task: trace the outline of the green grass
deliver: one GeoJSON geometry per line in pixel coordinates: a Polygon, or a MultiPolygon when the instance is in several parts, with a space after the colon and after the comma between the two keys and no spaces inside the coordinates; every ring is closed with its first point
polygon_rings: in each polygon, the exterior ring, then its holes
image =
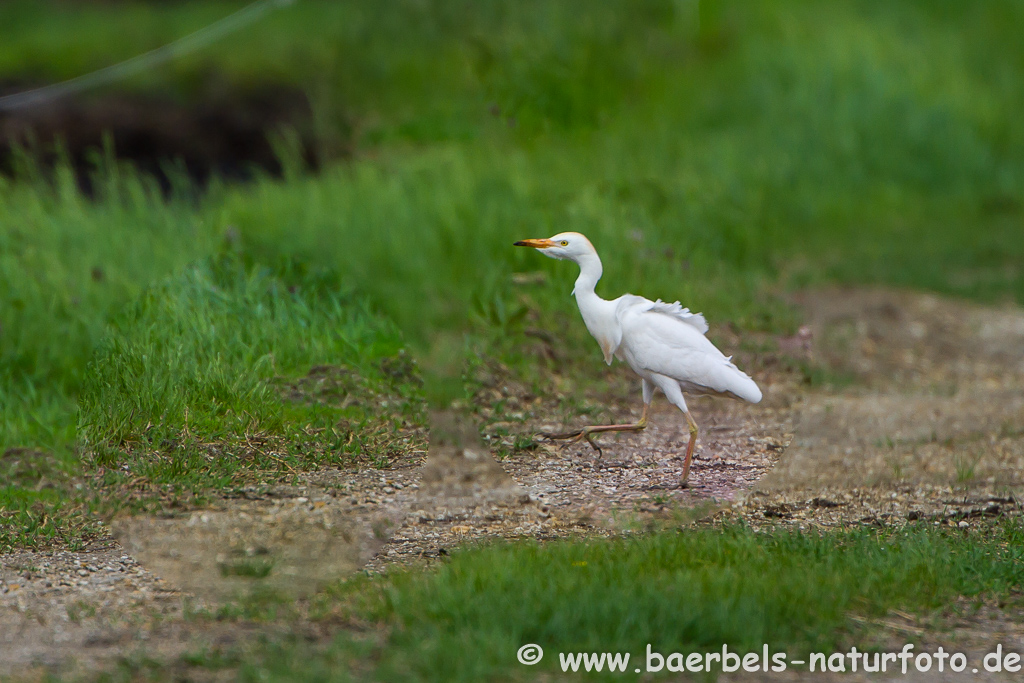
{"type": "Polygon", "coordinates": [[[0,287],[2,338],[0,342],[0,403],[5,407],[1,413],[0,448],[30,445],[54,447],[74,438],[74,396],[80,389],[91,352],[105,332],[108,319],[122,306],[140,295],[145,286],[209,251],[216,244],[210,231],[182,204],[164,203],[147,181],[110,170],[101,193],[102,201],[92,203],[80,195],[69,173],[60,171],[51,187],[41,181],[13,183],[0,178],[0,287]]]}
{"type": "Polygon", "coordinates": [[[70,524],[46,530],[45,517],[62,524],[69,495],[80,501],[92,498],[88,489],[77,494],[70,488],[74,474],[87,473],[97,490],[93,505],[108,513],[126,505],[169,505],[179,508],[229,488],[289,476],[299,470],[359,463],[383,466],[423,446],[414,429],[424,423],[418,376],[396,328],[373,314],[334,280],[285,263],[276,269],[244,264],[235,256],[225,255],[196,265],[147,289],[137,301],[112,320],[86,371],[81,393],[76,451],[9,450],[3,460],[8,475],[0,495],[8,514],[0,536],[0,548],[27,542],[77,541],[76,532],[95,532],[94,525],[70,524]]]}
{"type": "MultiPolygon", "coordinates": [[[[319,133],[329,143],[352,135],[370,144],[399,140],[419,143],[478,138],[490,104],[497,101],[522,129],[573,128],[598,122],[602,112],[642,86],[642,74],[649,70],[651,49],[673,52],[673,31],[693,22],[675,18],[672,1],[650,0],[639,8],[621,0],[598,4],[581,14],[572,3],[533,0],[523,3],[476,3],[471,0],[383,3],[367,0],[339,3],[328,0],[306,0],[267,15],[263,20],[206,48],[118,86],[184,100],[227,84],[243,87],[272,83],[294,83],[309,92],[319,133]]],[[[128,1],[114,6],[51,3],[15,0],[0,7],[0,72],[15,74],[27,81],[46,82],[73,77],[168,43],[248,4],[239,0],[190,1],[169,5],[128,1]]]]}
{"type": "MultiPolygon", "coordinates": [[[[150,284],[219,249],[225,234],[240,234],[242,252],[255,261],[274,264],[283,256],[334,275],[398,325],[404,337],[422,348],[439,331],[476,329],[514,337],[529,313],[575,315],[569,296],[574,269],[509,248],[514,239],[572,229],[588,233],[605,255],[607,296],[626,291],[674,299],[746,329],[787,329],[794,320],[776,296],[785,287],[840,281],[914,286],[987,300],[1024,300],[1024,246],[1019,238],[1024,214],[1024,126],[1008,114],[1023,105],[1022,50],[1007,27],[1020,20],[1020,4],[880,3],[703,3],[699,19],[688,5],[650,1],[639,11],[630,3],[604,3],[579,16],[569,3],[398,5],[304,2],[276,12],[251,29],[127,85],[189,97],[188,84],[213,71],[232,81],[274,78],[343,103],[360,137],[357,161],[328,168],[323,175],[215,189],[197,203],[184,197],[164,202],[138,180],[103,163],[107,189],[95,203],[78,198],[65,172],[50,190],[41,179],[6,183],[0,194],[0,238],[3,242],[2,353],[4,446],[53,445],[74,442],[74,412],[86,366],[111,317],[150,284]],[[540,270],[551,277],[526,291],[510,284],[515,270],[540,270]]],[[[158,44],[226,13],[238,3],[62,7],[18,2],[4,4],[0,62],[29,79],[62,78],[158,44]]],[[[566,348],[595,351],[577,323],[567,330],[566,348]]],[[[339,117],[324,114],[322,136],[343,135],[339,117]]]]}
{"type": "Polygon", "coordinates": [[[415,368],[405,359],[402,339],[393,326],[377,318],[335,280],[283,266],[278,274],[265,267],[248,267],[228,255],[214,263],[198,265],[152,289],[113,323],[89,368],[81,404],[79,437],[93,467],[108,469],[107,485],[123,471],[132,479],[189,492],[223,489],[254,469],[267,468],[283,472],[356,463],[384,464],[423,444],[402,438],[398,429],[424,423],[415,368]],[[394,445],[383,450],[388,433],[394,445]]]}
{"type": "Polygon", "coordinates": [[[38,179],[16,182],[0,179],[0,451],[3,463],[14,463],[21,474],[4,478],[0,486],[0,548],[56,542],[76,544],[96,531],[95,523],[68,516],[69,498],[75,497],[74,479],[81,469],[77,447],[77,401],[87,374],[87,365],[111,318],[150,284],[213,249],[217,241],[184,204],[164,203],[152,183],[108,166],[97,203],[80,196],[70,173],[60,170],[49,184],[38,179]]]}
{"type": "MultiPolygon", "coordinates": [[[[308,277],[280,277],[264,269],[246,269],[229,257],[222,262],[191,267],[182,275],[151,289],[115,321],[90,366],[81,409],[81,436],[89,447],[115,450],[153,449],[166,440],[179,438],[186,431],[196,439],[216,441],[236,439],[248,434],[283,433],[306,425],[295,424],[296,415],[287,415],[275,378],[305,376],[311,368],[334,363],[363,374],[376,369],[372,363],[403,350],[397,330],[371,315],[360,303],[340,292],[336,282],[308,277]]],[[[308,406],[297,403],[296,411],[308,406]]],[[[349,396],[341,392],[339,402],[349,396]]]]}
{"type": "Polygon", "coordinates": [[[500,544],[457,552],[433,570],[402,571],[385,578],[354,580],[318,597],[313,612],[328,620],[361,625],[357,631],[343,630],[327,645],[277,637],[252,650],[206,652],[191,659],[194,666],[239,668],[241,680],[279,681],[410,680],[533,680],[542,672],[558,671],[558,652],[631,652],[631,671],[648,646],[661,653],[720,651],[724,642],[734,651],[759,651],[764,643],[796,660],[810,652],[885,647],[884,638],[849,617],[883,618],[890,609],[907,610],[929,619],[950,616],[949,603],[959,596],[1016,603],[1024,570],[1020,523],[1006,521],[967,532],[923,524],[898,531],[858,530],[817,535],[780,529],[760,534],[740,526],[659,533],[614,541],[500,544]],[[516,663],[516,651],[525,643],[541,644],[545,652],[543,663],[531,669],[516,663]]]}

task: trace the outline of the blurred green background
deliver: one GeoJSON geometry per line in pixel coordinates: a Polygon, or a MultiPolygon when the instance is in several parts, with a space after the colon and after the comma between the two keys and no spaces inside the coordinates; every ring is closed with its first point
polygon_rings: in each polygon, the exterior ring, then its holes
{"type": "MultiPolygon", "coordinates": [[[[511,247],[514,240],[575,229],[588,235],[605,258],[604,296],[629,292],[675,300],[737,329],[788,332],[799,322],[781,298],[788,290],[838,282],[921,288],[991,302],[1024,300],[1024,2],[1008,0],[726,2],[714,0],[549,1],[300,0],[213,44],[130,78],[44,108],[0,113],[6,133],[34,122],[124,117],[125,109],[173,130],[161,109],[213,121],[219,106],[259,128],[261,110],[244,105],[262,92],[296,100],[290,115],[265,121],[275,163],[247,169],[241,183],[211,176],[194,186],[187,165],[164,164],[158,181],[121,153],[142,143],[113,135],[100,149],[55,151],[45,140],[4,146],[0,182],[0,452],[8,454],[0,506],[53,525],[35,503],[64,500],[62,488],[38,485],[42,458],[16,458],[19,453],[46,453],[49,480],[118,461],[115,453],[158,453],[181,471],[167,444],[180,431],[221,439],[256,429],[288,439],[288,425],[329,424],[337,417],[289,404],[267,387],[325,363],[361,368],[370,383],[393,383],[381,364],[408,344],[420,359],[440,337],[511,360],[527,325],[553,328],[563,351],[597,368],[600,355],[579,324],[569,293],[575,270],[511,247]],[[512,275],[539,271],[522,285],[512,275]]],[[[76,76],[165,44],[245,6],[238,2],[49,2],[14,0],[0,4],[0,84],[7,93],[76,76]]]]}
{"type": "MultiPolygon", "coordinates": [[[[208,499],[326,466],[385,467],[423,453],[428,398],[445,372],[466,377],[440,389],[444,399],[473,397],[474,370],[499,366],[547,398],[555,375],[567,396],[615,389],[569,295],[576,269],[511,247],[515,240],[573,230],[588,234],[605,260],[604,297],[628,291],[703,310],[715,336],[728,329],[745,363],[802,322],[786,296],[795,290],[840,284],[916,288],[988,303],[1024,303],[1024,0],[739,1],[707,0],[298,0],[211,44],[124,79],[52,103],[0,112],[0,552],[57,545],[75,550],[104,533],[95,519],[122,508],[186,510],[208,499]],[[549,334],[557,354],[531,355],[529,335],[549,334]]],[[[1021,578],[1021,525],[1010,519],[969,531],[922,522],[897,530],[756,533],[742,526],[546,544],[517,543],[455,553],[437,568],[342,584],[297,607],[269,599],[187,618],[284,624],[285,633],[239,649],[198,651],[181,662],[208,670],[237,669],[240,680],[429,680],[527,679],[532,672],[511,663],[517,645],[534,639],[554,651],[606,649],[754,647],[770,636],[774,647],[835,647],[851,638],[850,612],[875,618],[897,608],[934,615],[953,604],[1018,604],[1021,578]]],[[[248,6],[239,0],[10,0],[0,3],[0,96],[87,74],[168,43],[248,6]]],[[[109,680],[166,679],[182,669],[126,658],[109,680]]]]}

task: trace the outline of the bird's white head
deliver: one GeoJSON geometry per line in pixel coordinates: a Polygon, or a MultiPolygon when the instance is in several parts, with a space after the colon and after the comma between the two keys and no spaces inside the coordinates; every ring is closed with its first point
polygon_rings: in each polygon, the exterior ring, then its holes
{"type": "Polygon", "coordinates": [[[528,239],[515,242],[515,246],[521,246],[534,248],[544,255],[553,258],[571,260],[579,263],[581,259],[587,256],[596,255],[596,250],[586,236],[576,232],[564,232],[545,239],[528,239]]]}

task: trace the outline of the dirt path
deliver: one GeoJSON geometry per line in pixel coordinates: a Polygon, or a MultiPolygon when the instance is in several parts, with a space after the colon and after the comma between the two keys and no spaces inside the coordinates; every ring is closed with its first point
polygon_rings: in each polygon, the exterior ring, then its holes
{"type": "Polygon", "coordinates": [[[851,384],[842,391],[809,391],[799,399],[794,420],[795,439],[780,462],[736,512],[752,520],[811,519],[823,524],[888,523],[924,518],[940,523],[964,525],[979,517],[1019,513],[1024,481],[1024,312],[1014,307],[996,309],[927,295],[879,290],[823,292],[804,296],[801,303],[816,334],[810,360],[850,379],[851,384]]]}
{"type": "MultiPolygon", "coordinates": [[[[991,309],[925,295],[876,291],[834,291],[807,295],[800,301],[810,325],[795,338],[774,340],[781,349],[756,360],[766,399],[756,407],[725,400],[698,400],[691,405],[703,431],[687,490],[676,487],[687,433],[677,411],[657,399],[649,428],[639,435],[604,436],[600,458],[585,444],[520,452],[498,464],[484,446],[433,448],[426,460],[383,471],[327,471],[305,475],[300,483],[174,520],[129,520],[113,528],[124,545],[111,538],[82,552],[17,553],[0,558],[0,670],[28,672],[33,668],[81,672],[136,652],[169,659],[202,643],[232,644],[256,627],[189,617],[260,574],[260,561],[274,559],[269,585],[302,595],[336,575],[435,558],[472,539],[609,535],[688,521],[686,510],[697,508],[721,517],[743,516],[749,523],[811,525],[894,524],[920,518],[965,527],[984,517],[1018,513],[1024,463],[1024,314],[1018,309],[991,309]],[[839,391],[807,388],[800,362],[850,383],[839,391]],[[323,572],[303,568],[303,559],[312,557],[323,572]]],[[[943,635],[976,648],[1001,636],[1004,646],[1024,644],[1018,626],[1001,619],[956,626],[969,636],[943,635]]],[[[522,429],[545,430],[544,415],[533,415],[522,429]]],[[[631,406],[615,407],[622,419],[631,406]]]]}

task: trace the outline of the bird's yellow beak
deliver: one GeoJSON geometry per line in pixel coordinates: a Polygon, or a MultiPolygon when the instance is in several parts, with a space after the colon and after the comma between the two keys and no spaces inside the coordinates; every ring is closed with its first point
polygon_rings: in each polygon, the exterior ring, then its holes
{"type": "Polygon", "coordinates": [[[518,241],[514,243],[514,246],[518,246],[529,247],[537,249],[542,249],[557,246],[551,239],[543,238],[545,239],[527,239],[518,241]]]}

